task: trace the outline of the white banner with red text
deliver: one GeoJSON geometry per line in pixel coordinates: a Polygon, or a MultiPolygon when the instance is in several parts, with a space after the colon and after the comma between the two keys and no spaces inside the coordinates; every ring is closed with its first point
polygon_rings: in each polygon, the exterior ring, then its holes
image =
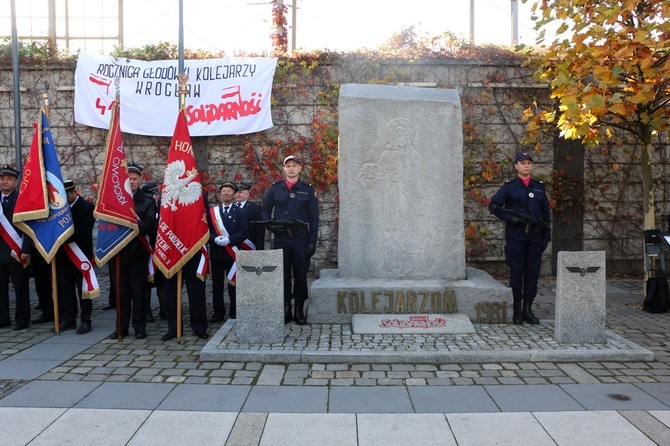
{"type": "MultiPolygon", "coordinates": [[[[120,77],[121,131],[128,133],[152,136],[173,136],[175,112],[179,110],[178,60],[148,61],[115,58],[83,52],[78,57],[75,79],[75,121],[80,124],[105,129],[109,128],[111,110],[116,96],[115,77],[120,77]]],[[[261,131],[272,127],[270,103],[273,78],[277,62],[277,58],[260,58],[231,57],[227,58],[183,61],[188,80],[189,92],[186,97],[185,109],[190,136],[238,135],[261,131]]]]}

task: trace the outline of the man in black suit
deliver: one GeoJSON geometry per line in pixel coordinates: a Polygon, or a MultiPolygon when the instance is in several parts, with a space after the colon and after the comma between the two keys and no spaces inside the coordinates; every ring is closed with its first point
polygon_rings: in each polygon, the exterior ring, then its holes
{"type": "MultiPolygon", "coordinates": [[[[141,239],[150,234],[154,227],[156,213],[154,199],[148,199],[140,187],[143,169],[140,165],[130,161],[127,165],[130,187],[133,194],[134,205],[138,219],[139,235],[134,238],[119,252],[120,268],[120,284],[121,310],[117,309],[117,318],[120,317],[121,321],[122,336],[127,335],[131,321],[135,332],[135,338],[140,339],[146,338],[147,315],[145,305],[145,292],[147,280],[147,271],[150,255],[148,241],[146,243],[141,239]]],[[[110,268],[110,281],[116,281],[116,268],[110,268]]],[[[119,339],[119,333],[115,331],[110,335],[110,339],[119,339]]]]}
{"type": "Polygon", "coordinates": [[[262,221],[262,208],[259,204],[248,201],[250,193],[251,186],[248,182],[238,181],[236,184],[238,190],[235,195],[236,205],[243,209],[247,212],[249,223],[249,239],[255,246],[256,250],[264,250],[265,228],[263,225],[255,224],[251,224],[252,221],[262,221]]]}
{"type": "MultiPolygon", "coordinates": [[[[223,321],[225,317],[225,310],[223,296],[224,285],[228,273],[233,266],[234,260],[229,251],[234,247],[239,249],[242,243],[248,236],[248,218],[245,210],[232,204],[237,190],[236,184],[226,181],[220,188],[221,205],[211,208],[209,213],[210,237],[210,251],[214,316],[210,321],[214,323],[223,321]]],[[[228,282],[228,292],[230,300],[230,318],[236,319],[236,290],[234,285],[228,282]]]]}
{"type": "MultiPolygon", "coordinates": [[[[57,263],[56,263],[59,297],[62,303],[63,312],[60,324],[60,332],[76,328],[78,312],[78,301],[81,308],[80,325],[75,334],[81,335],[91,331],[92,299],[82,297],[82,286],[83,274],[66,252],[64,247],[60,247],[56,255],[57,263]]],[[[70,205],[73,219],[74,233],[65,243],[70,243],[74,242],[89,262],[93,255],[92,231],[95,221],[93,213],[95,205],[86,200],[76,193],[74,181],[65,179],[64,183],[67,199],[70,205]]]]}
{"type": "Polygon", "coordinates": [[[15,291],[16,301],[14,330],[21,330],[27,328],[30,322],[31,315],[29,291],[29,274],[22,264],[16,257],[19,253],[16,249],[20,250],[20,258],[25,264],[30,261],[33,244],[31,239],[13,225],[13,215],[18,195],[16,188],[20,172],[6,163],[0,170],[0,185],[3,216],[0,220],[2,235],[0,239],[0,327],[11,326],[9,311],[9,281],[11,281],[15,291]]]}

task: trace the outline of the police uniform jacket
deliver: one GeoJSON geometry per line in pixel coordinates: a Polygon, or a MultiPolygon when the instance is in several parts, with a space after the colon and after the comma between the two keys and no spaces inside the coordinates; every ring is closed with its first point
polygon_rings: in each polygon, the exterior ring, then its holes
{"type": "MultiPolygon", "coordinates": [[[[17,190],[13,190],[8,196],[8,202],[3,208],[3,213],[6,218],[15,229],[19,236],[23,236],[22,253],[27,254],[31,254],[33,247],[33,242],[31,238],[16,227],[13,223],[13,215],[18,195],[17,190]]],[[[11,249],[7,243],[0,237],[0,263],[14,263],[18,261],[11,256],[11,249]]]]}
{"type": "MultiPolygon", "coordinates": [[[[214,212],[220,213],[230,241],[230,245],[240,248],[241,243],[248,238],[248,218],[245,210],[237,206],[231,205],[226,216],[222,216],[223,212],[223,204],[213,208],[214,212]]],[[[217,245],[214,240],[217,236],[218,232],[215,228],[215,222],[211,220],[211,216],[208,212],[208,221],[210,232],[210,236],[209,240],[210,246],[210,259],[217,261],[232,261],[233,259],[228,252],[226,247],[217,245]]]]}
{"type": "MultiPolygon", "coordinates": [[[[75,242],[89,260],[93,257],[93,250],[92,233],[95,221],[94,214],[94,204],[79,196],[71,206],[74,230],[73,234],[65,243],[75,242]]],[[[71,274],[79,271],[67,255],[62,247],[60,247],[57,256],[57,268],[62,269],[63,272],[71,274]]]]}
{"type": "Polygon", "coordinates": [[[493,197],[489,209],[496,216],[507,223],[505,233],[506,239],[542,242],[550,240],[550,229],[545,229],[531,225],[526,233],[526,225],[520,222],[512,224],[513,216],[502,211],[499,207],[521,212],[543,221],[550,226],[550,216],[549,203],[544,184],[531,178],[527,188],[518,176],[515,180],[507,181],[493,197]]]}
{"type": "Polygon", "coordinates": [[[155,225],[156,214],[155,201],[151,198],[147,198],[144,192],[139,187],[135,192],[133,196],[135,208],[138,219],[138,223],[139,235],[133,238],[120,252],[120,263],[125,264],[133,262],[144,261],[148,260],[149,253],[139,238],[151,234],[155,225]]]}
{"type": "MultiPolygon", "coordinates": [[[[315,243],[317,242],[319,216],[318,201],[314,188],[309,184],[300,180],[289,190],[284,179],[274,183],[266,193],[264,197],[262,207],[263,215],[263,220],[273,219],[279,221],[296,219],[308,224],[308,228],[300,230],[292,230],[295,239],[308,239],[308,242],[315,243]]],[[[275,240],[290,239],[289,234],[283,235],[275,235],[275,240]]]]}
{"type": "Polygon", "coordinates": [[[264,250],[265,229],[263,225],[251,224],[252,221],[262,221],[262,209],[259,204],[246,201],[242,208],[247,212],[248,219],[250,223],[249,226],[249,238],[254,244],[257,250],[264,250]]]}

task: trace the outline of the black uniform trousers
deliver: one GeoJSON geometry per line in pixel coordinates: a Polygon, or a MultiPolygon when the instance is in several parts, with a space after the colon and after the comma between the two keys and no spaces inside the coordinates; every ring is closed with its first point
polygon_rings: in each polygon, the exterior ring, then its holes
{"type": "Polygon", "coordinates": [[[227,275],[234,263],[232,260],[211,260],[210,265],[211,265],[212,285],[213,305],[214,313],[216,318],[222,318],[226,315],[223,296],[224,290],[224,284],[228,283],[228,291],[230,302],[230,318],[236,318],[236,287],[233,285],[227,282],[227,275]]]}
{"type": "Polygon", "coordinates": [[[515,297],[523,297],[534,298],[537,293],[537,285],[541,269],[542,241],[508,240],[505,246],[505,251],[506,261],[509,267],[510,273],[510,286],[515,297]]]}
{"type": "MultiPolygon", "coordinates": [[[[206,282],[197,277],[197,269],[200,259],[200,255],[194,255],[182,268],[182,278],[185,284],[188,294],[190,318],[190,325],[194,332],[199,333],[205,333],[208,327],[206,309],[206,282]]],[[[175,275],[169,279],[165,278],[164,280],[166,307],[166,313],[169,333],[177,333],[177,302],[178,274],[175,275]]]]}
{"type": "Polygon", "coordinates": [[[92,299],[82,299],[82,283],[83,277],[82,273],[78,271],[70,272],[59,271],[57,266],[57,272],[59,295],[59,304],[62,303],[63,311],[62,309],[61,322],[69,324],[76,323],[78,314],[78,307],[81,306],[81,322],[91,323],[92,307],[92,299]]]}
{"type": "MultiPolygon", "coordinates": [[[[144,257],[140,260],[134,260],[126,264],[120,264],[120,290],[121,312],[121,329],[127,333],[131,320],[132,313],[132,325],[135,330],[145,330],[147,323],[147,315],[144,303],[147,278],[147,269],[148,259],[144,257]]],[[[116,282],[116,263],[110,264],[110,280],[116,282]]],[[[117,307],[117,319],[120,310],[117,307]]],[[[116,262],[115,258],[110,262],[116,262]]]]}
{"type": "MultiPolygon", "coordinates": [[[[31,265],[34,277],[35,289],[37,295],[40,309],[43,315],[51,320],[54,316],[53,301],[52,294],[51,265],[47,263],[37,249],[33,249],[31,256],[31,265]]],[[[60,307],[58,311],[62,311],[60,307]]]]}
{"type": "Polygon", "coordinates": [[[0,325],[8,325],[11,323],[9,311],[9,282],[11,279],[15,292],[16,299],[15,312],[15,323],[18,325],[27,325],[30,323],[31,313],[29,291],[29,278],[28,273],[18,261],[13,261],[10,263],[4,263],[0,264],[0,325]]]}
{"type": "Polygon", "coordinates": [[[293,298],[297,301],[305,301],[308,297],[307,274],[309,269],[310,259],[306,253],[308,238],[297,238],[293,239],[287,238],[282,238],[278,240],[275,237],[274,248],[283,250],[284,282],[284,302],[289,301],[293,298]]]}

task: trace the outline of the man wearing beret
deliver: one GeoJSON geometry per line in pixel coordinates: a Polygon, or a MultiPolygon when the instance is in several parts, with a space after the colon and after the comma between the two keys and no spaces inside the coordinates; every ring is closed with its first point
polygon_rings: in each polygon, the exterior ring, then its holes
{"type": "Polygon", "coordinates": [[[490,212],[506,223],[505,235],[506,239],[505,256],[510,272],[510,284],[513,295],[513,323],[519,325],[525,322],[534,325],[540,322],[533,313],[531,307],[537,293],[537,285],[541,268],[542,255],[550,240],[550,216],[549,203],[544,184],[530,177],[534,161],[528,152],[522,152],[516,156],[514,165],[518,175],[516,179],[506,182],[493,197],[489,206],[490,212]]]}
{"type": "Polygon", "coordinates": [[[318,202],[314,188],[309,184],[298,178],[303,165],[296,156],[290,155],[283,160],[283,168],[285,179],[274,183],[266,193],[262,203],[263,220],[273,219],[277,221],[298,220],[307,223],[306,227],[293,228],[290,232],[274,232],[274,249],[283,249],[284,279],[284,294],[285,324],[294,319],[298,325],[306,325],[307,321],[304,311],[304,303],[308,296],[307,275],[310,263],[310,259],[315,253],[318,230],[319,213],[318,202]],[[291,313],[291,298],[295,298],[295,315],[291,313]],[[295,283],[292,285],[291,276],[293,276],[295,283]]]}
{"type": "MultiPolygon", "coordinates": [[[[63,305],[63,311],[60,326],[60,332],[77,328],[78,305],[81,309],[80,324],[76,331],[77,336],[91,332],[92,299],[82,297],[83,274],[66,252],[65,247],[60,247],[57,253],[57,260],[56,264],[59,294],[63,305]]],[[[73,219],[74,233],[65,243],[74,242],[89,261],[93,258],[93,250],[92,233],[95,220],[93,213],[95,208],[94,204],[84,199],[76,192],[74,181],[65,179],[64,184],[67,200],[70,205],[73,219]]]]}
{"type": "MultiPolygon", "coordinates": [[[[208,220],[210,228],[210,252],[214,315],[210,322],[214,323],[223,321],[226,316],[223,297],[224,284],[227,280],[227,276],[234,263],[234,259],[230,252],[231,247],[240,248],[242,242],[248,238],[248,218],[245,210],[234,205],[234,199],[237,188],[233,182],[225,182],[220,187],[220,205],[209,209],[208,220]]],[[[228,293],[230,301],[230,310],[229,315],[231,319],[236,319],[236,289],[234,284],[228,282],[228,293]]]]}
{"type": "MultiPolygon", "coordinates": [[[[154,199],[148,199],[140,187],[141,177],[144,168],[133,162],[127,164],[130,187],[132,193],[138,222],[139,234],[134,238],[119,252],[120,262],[120,284],[121,310],[117,309],[117,315],[121,320],[122,335],[127,336],[132,317],[132,323],[137,340],[146,338],[147,315],[144,301],[150,255],[150,246],[147,237],[154,228],[156,211],[154,199]]],[[[110,280],[116,281],[116,268],[110,268],[110,280]]],[[[118,339],[118,332],[116,331],[110,335],[110,339],[118,339]]]]}
{"type": "Polygon", "coordinates": [[[238,190],[235,195],[235,205],[243,209],[247,212],[249,223],[249,239],[254,245],[257,250],[264,250],[265,230],[264,225],[251,224],[252,221],[258,221],[262,220],[262,209],[260,205],[249,201],[249,198],[251,186],[249,183],[243,181],[239,181],[235,184],[238,190]]]}
{"type": "Polygon", "coordinates": [[[29,291],[29,277],[27,271],[24,267],[30,260],[30,254],[33,246],[32,239],[24,234],[13,225],[13,214],[18,194],[16,188],[20,172],[11,166],[5,164],[0,170],[0,184],[2,211],[0,219],[0,327],[6,327],[11,325],[9,310],[9,281],[11,280],[16,297],[14,330],[21,330],[27,328],[30,322],[31,315],[29,291]]]}

